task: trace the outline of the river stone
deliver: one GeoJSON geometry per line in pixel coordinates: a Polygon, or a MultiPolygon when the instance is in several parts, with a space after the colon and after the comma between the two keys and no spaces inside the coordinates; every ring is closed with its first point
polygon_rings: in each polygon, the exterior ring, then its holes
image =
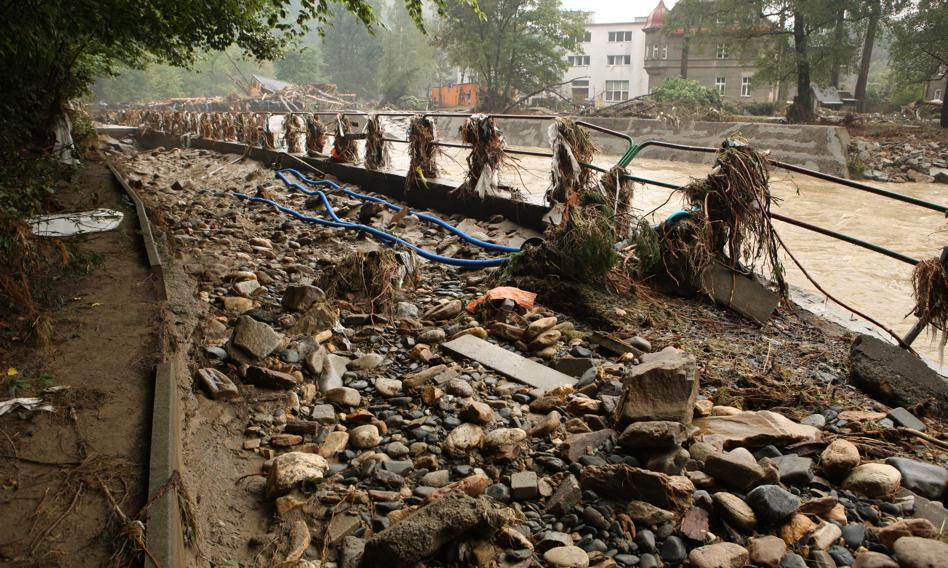
{"type": "Polygon", "coordinates": [[[806,486],[812,480],[813,476],[811,468],[813,462],[811,458],[801,456],[794,454],[789,454],[772,458],[778,469],[781,483],[790,486],[806,486]]]}
{"type": "Polygon", "coordinates": [[[340,387],[329,390],[326,394],[326,400],[333,403],[351,407],[358,407],[361,403],[361,394],[356,390],[349,387],[340,387]]]}
{"type": "Polygon", "coordinates": [[[867,463],[859,466],[852,470],[843,483],[843,488],[873,498],[881,498],[892,496],[900,488],[901,474],[898,469],[890,465],[875,463],[867,463]]]}
{"type": "Polygon", "coordinates": [[[851,568],[899,568],[899,564],[889,556],[878,552],[866,551],[858,554],[851,568]]]}
{"type": "Polygon", "coordinates": [[[679,422],[663,421],[644,421],[630,424],[621,434],[618,439],[618,443],[626,449],[664,449],[680,445],[687,440],[687,432],[685,426],[679,422]]]}
{"type": "Polygon", "coordinates": [[[576,546],[562,546],[549,549],[543,555],[544,560],[553,568],[588,568],[589,564],[589,559],[588,555],[583,549],[576,546]]]}
{"type": "Polygon", "coordinates": [[[680,476],[671,476],[634,467],[627,464],[610,464],[586,467],[582,470],[580,478],[581,486],[598,494],[628,501],[635,500],[645,501],[660,508],[679,512],[691,507],[695,487],[688,478],[680,476]]]}
{"type": "Polygon", "coordinates": [[[892,549],[895,542],[904,537],[912,536],[928,539],[937,537],[938,533],[938,529],[927,519],[915,518],[903,519],[877,530],[877,540],[882,544],[890,549],[892,549]]]}
{"type": "Polygon", "coordinates": [[[581,499],[581,488],[576,478],[572,475],[568,475],[557,487],[552,496],[546,501],[545,508],[545,512],[555,515],[562,515],[572,510],[581,499]]]}
{"type": "Polygon", "coordinates": [[[368,353],[349,362],[348,364],[348,368],[356,370],[371,370],[380,366],[385,359],[383,355],[376,353],[368,353]]]}
{"type": "Polygon", "coordinates": [[[484,442],[484,447],[489,450],[494,450],[506,446],[517,444],[526,439],[527,435],[526,431],[519,428],[498,428],[487,433],[484,442]]]}
{"type": "Polygon", "coordinates": [[[324,300],[326,296],[323,290],[315,286],[303,285],[292,285],[287,287],[282,298],[281,303],[283,307],[289,310],[299,312],[303,312],[309,309],[315,302],[324,300]]]}
{"type": "Polygon", "coordinates": [[[381,437],[378,429],[375,425],[369,424],[356,427],[351,430],[349,442],[352,447],[356,449],[367,449],[377,447],[381,441],[381,437]]]}
{"type": "Polygon", "coordinates": [[[270,389],[290,389],[296,387],[299,383],[296,376],[262,367],[251,366],[247,370],[245,381],[258,387],[270,389]]]}
{"type": "Polygon", "coordinates": [[[825,448],[821,455],[821,467],[826,474],[831,477],[843,477],[860,464],[860,457],[858,449],[853,443],[841,438],[837,438],[825,448]]]}
{"type": "Polygon", "coordinates": [[[759,566],[767,568],[779,568],[781,560],[786,553],[787,549],[787,545],[783,540],[775,536],[769,535],[750,539],[747,546],[750,563],[759,566]]]}
{"type": "Polygon", "coordinates": [[[433,307],[424,313],[422,319],[433,321],[439,321],[448,320],[453,318],[460,314],[463,308],[463,304],[461,300],[449,300],[433,307]]]}
{"type": "Polygon", "coordinates": [[[726,492],[718,492],[713,495],[713,501],[718,510],[725,518],[732,525],[747,532],[753,531],[757,524],[757,519],[753,509],[742,499],[736,495],[726,492]]]}
{"type": "Polygon", "coordinates": [[[705,460],[705,472],[711,475],[721,483],[742,491],[746,491],[764,480],[765,473],[749,451],[743,448],[737,448],[727,453],[716,453],[708,456],[705,460]]]}
{"type": "Polygon", "coordinates": [[[939,568],[944,566],[948,557],[948,543],[937,540],[918,537],[902,537],[894,543],[894,555],[901,568],[939,568]]]}
{"type": "Polygon", "coordinates": [[[320,455],[302,452],[288,452],[274,458],[267,476],[266,491],[268,497],[273,498],[285,495],[304,482],[311,480],[321,479],[328,468],[328,462],[320,455]]]}
{"type": "Polygon", "coordinates": [[[748,503],[754,511],[757,518],[760,522],[766,525],[776,524],[794,514],[800,506],[800,499],[796,496],[777,485],[761,485],[748,493],[747,498],[748,503]]]}
{"type": "Polygon", "coordinates": [[[827,522],[822,522],[810,535],[810,543],[813,548],[823,550],[827,550],[841,538],[842,532],[840,527],[833,523],[827,522]]]}
{"type": "Polygon", "coordinates": [[[625,423],[643,421],[670,421],[691,425],[694,407],[698,391],[697,365],[695,356],[672,348],[667,348],[660,352],[649,356],[649,361],[635,366],[623,380],[623,392],[617,412],[617,421],[625,423]]]}
{"type": "Polygon", "coordinates": [[[737,544],[724,542],[703,546],[692,550],[688,558],[690,563],[693,568],[741,568],[747,563],[749,556],[748,551],[743,547],[737,544]]]}
{"type": "Polygon", "coordinates": [[[901,457],[889,457],[885,463],[898,469],[901,475],[901,484],[906,488],[930,500],[940,500],[948,483],[948,469],[941,465],[936,465],[901,457]]]}
{"type": "Polygon", "coordinates": [[[374,383],[376,391],[383,396],[388,397],[392,397],[399,396],[402,392],[402,384],[400,380],[383,377],[376,378],[374,383]]]}
{"type": "Polygon", "coordinates": [[[494,416],[491,407],[485,403],[477,401],[471,401],[459,412],[458,417],[462,420],[476,424],[485,425],[491,422],[494,416]]]}
{"type": "Polygon", "coordinates": [[[242,316],[238,318],[231,342],[246,353],[258,360],[265,358],[280,346],[283,341],[283,336],[268,325],[258,321],[248,316],[242,316]]]}
{"type": "Polygon", "coordinates": [[[454,457],[461,457],[465,456],[482,445],[485,436],[483,428],[479,425],[468,423],[463,423],[451,431],[447,436],[443,445],[444,450],[450,455],[454,457]]]}

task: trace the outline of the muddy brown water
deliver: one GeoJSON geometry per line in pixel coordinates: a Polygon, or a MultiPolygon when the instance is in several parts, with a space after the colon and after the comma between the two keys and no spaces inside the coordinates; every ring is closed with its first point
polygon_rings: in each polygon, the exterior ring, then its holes
{"type": "MultiPolygon", "coordinates": [[[[775,169],[772,173],[773,192],[781,201],[775,210],[785,215],[868,241],[919,259],[937,256],[948,241],[948,226],[943,215],[937,212],[802,175],[775,169]]],[[[818,283],[831,294],[890,328],[901,336],[917,321],[910,314],[913,306],[911,281],[912,266],[879,254],[794,226],[778,222],[777,229],[789,248],[818,283]]],[[[520,156],[500,176],[501,184],[528,188],[530,201],[541,202],[549,182],[549,159],[520,156]]],[[[707,175],[708,165],[636,157],[630,169],[637,175],[661,181],[681,184],[707,175]]],[[[637,186],[634,208],[658,221],[684,206],[680,196],[665,189],[651,186],[637,186]]],[[[931,183],[873,183],[880,187],[937,203],[948,203],[948,185],[931,183]]],[[[447,148],[439,160],[445,178],[463,180],[466,154],[464,150],[447,148]]],[[[825,299],[784,253],[789,283],[812,292],[825,299]]],[[[934,339],[926,332],[916,340],[914,347],[937,368],[938,354],[934,339]]],[[[392,149],[393,168],[402,172],[408,165],[408,157],[403,145],[395,144],[392,149]]],[[[842,308],[831,309],[856,328],[866,323],[842,308]]],[[[596,164],[607,167],[618,161],[618,156],[598,156],[596,164]]],[[[940,372],[948,372],[948,365],[941,365],[940,372]]]]}

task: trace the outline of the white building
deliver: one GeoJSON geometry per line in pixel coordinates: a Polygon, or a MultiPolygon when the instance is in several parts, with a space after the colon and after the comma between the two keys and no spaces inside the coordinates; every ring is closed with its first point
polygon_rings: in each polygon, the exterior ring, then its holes
{"type": "Polygon", "coordinates": [[[566,56],[570,66],[563,80],[572,80],[561,88],[561,93],[577,104],[589,104],[597,106],[605,106],[648,93],[648,76],[644,70],[645,48],[645,35],[643,31],[647,17],[636,17],[631,22],[607,23],[587,23],[581,52],[566,56]]]}

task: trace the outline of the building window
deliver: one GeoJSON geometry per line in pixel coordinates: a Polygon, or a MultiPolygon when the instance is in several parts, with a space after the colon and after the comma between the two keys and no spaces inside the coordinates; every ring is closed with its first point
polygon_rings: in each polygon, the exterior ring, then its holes
{"type": "Polygon", "coordinates": [[[716,59],[728,59],[728,50],[726,44],[718,44],[716,50],[716,59]]]}
{"type": "Polygon", "coordinates": [[[625,80],[607,80],[605,84],[605,101],[618,102],[627,100],[629,97],[629,81],[625,80]]]}
{"type": "Polygon", "coordinates": [[[633,31],[616,31],[614,32],[608,32],[608,42],[629,42],[633,41],[633,31]]]}
{"type": "Polygon", "coordinates": [[[937,100],[942,100],[942,90],[937,88],[934,92],[934,96],[933,98],[937,100]]]}
{"type": "Polygon", "coordinates": [[[572,66],[590,66],[590,56],[586,55],[571,55],[567,57],[568,63],[572,66]]]}
{"type": "Polygon", "coordinates": [[[741,86],[740,97],[751,97],[751,77],[742,77],[741,82],[741,86]]]}
{"type": "Polygon", "coordinates": [[[591,32],[587,30],[584,34],[582,42],[587,43],[591,42],[591,32]]]}
{"type": "Polygon", "coordinates": [[[631,55],[607,55],[607,64],[610,66],[631,65],[631,55]]]}
{"type": "Polygon", "coordinates": [[[667,59],[668,57],[668,47],[667,45],[663,45],[662,48],[662,59],[667,59]]]}
{"type": "Polygon", "coordinates": [[[715,80],[715,86],[721,96],[725,96],[726,82],[725,77],[717,77],[715,80]]]}

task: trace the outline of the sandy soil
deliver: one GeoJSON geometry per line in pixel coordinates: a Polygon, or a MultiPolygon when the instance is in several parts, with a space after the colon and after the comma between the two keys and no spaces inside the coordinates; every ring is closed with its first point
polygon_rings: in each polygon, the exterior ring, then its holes
{"type": "MultiPolygon", "coordinates": [[[[88,272],[67,272],[50,283],[47,300],[53,320],[53,339],[49,349],[19,348],[0,338],[0,368],[15,367],[31,387],[16,396],[29,396],[51,386],[68,387],[44,398],[55,406],[55,413],[13,413],[0,418],[0,479],[3,485],[0,494],[0,564],[7,566],[106,566],[111,558],[118,528],[99,482],[105,483],[126,515],[134,517],[145,502],[150,431],[153,370],[157,352],[156,291],[144,258],[135,211],[103,165],[90,162],[81,174],[78,192],[60,196],[65,211],[104,207],[121,210],[126,216],[118,230],[67,240],[91,261],[88,272]]],[[[9,398],[9,381],[5,381],[0,400],[9,398]]]]}

